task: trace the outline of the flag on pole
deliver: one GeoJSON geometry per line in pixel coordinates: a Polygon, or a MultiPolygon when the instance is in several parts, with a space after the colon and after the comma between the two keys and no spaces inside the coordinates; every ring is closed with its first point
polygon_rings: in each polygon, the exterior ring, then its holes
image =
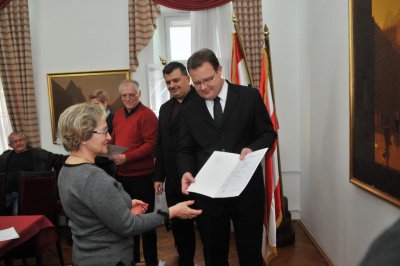
{"type": "MultiPolygon", "coordinates": [[[[264,220],[263,241],[262,254],[264,259],[264,263],[266,264],[277,255],[277,229],[282,221],[282,211],[279,167],[278,163],[277,140],[275,142],[265,157],[265,163],[264,172],[266,195],[266,208],[264,220]]],[[[260,92],[268,111],[275,131],[276,133],[279,127],[276,115],[275,110],[270,81],[269,80],[269,63],[266,49],[262,49],[262,62],[260,80],[260,92]]]]}
{"type": "Polygon", "coordinates": [[[232,33],[232,54],[231,59],[232,57],[231,66],[231,73],[230,80],[232,83],[247,86],[251,83],[248,77],[246,70],[245,56],[241,48],[239,37],[237,32],[232,33]]]}

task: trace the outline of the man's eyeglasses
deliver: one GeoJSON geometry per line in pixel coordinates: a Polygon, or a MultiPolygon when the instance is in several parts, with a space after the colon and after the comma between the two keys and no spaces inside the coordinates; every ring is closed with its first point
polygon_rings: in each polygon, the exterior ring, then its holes
{"type": "Polygon", "coordinates": [[[137,93],[123,94],[121,94],[121,98],[123,99],[127,99],[129,96],[131,99],[136,97],[139,93],[138,91],[137,93]]]}
{"type": "Polygon", "coordinates": [[[108,133],[108,128],[104,130],[93,130],[92,133],[100,134],[107,135],[108,133]]]}
{"type": "Polygon", "coordinates": [[[18,139],[11,141],[11,144],[16,144],[20,142],[22,142],[26,140],[26,138],[21,138],[23,139],[18,139]]]}
{"type": "Polygon", "coordinates": [[[194,86],[200,86],[201,84],[210,85],[210,83],[214,78],[216,76],[217,72],[215,72],[213,76],[206,78],[202,80],[197,81],[193,81],[194,86]]]}

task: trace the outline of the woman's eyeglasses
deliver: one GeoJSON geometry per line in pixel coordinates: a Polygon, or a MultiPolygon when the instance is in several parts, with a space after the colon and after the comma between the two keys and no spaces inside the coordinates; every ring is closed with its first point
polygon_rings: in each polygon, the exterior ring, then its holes
{"type": "Polygon", "coordinates": [[[100,134],[107,135],[108,133],[108,128],[104,130],[93,130],[92,133],[100,134]]]}

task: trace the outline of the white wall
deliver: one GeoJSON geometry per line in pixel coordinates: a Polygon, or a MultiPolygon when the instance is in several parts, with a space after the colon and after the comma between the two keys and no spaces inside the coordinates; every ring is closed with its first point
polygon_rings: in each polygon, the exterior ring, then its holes
{"type": "Polygon", "coordinates": [[[298,81],[299,57],[298,23],[297,6],[294,4],[284,4],[280,1],[263,1],[263,9],[264,19],[263,24],[266,24],[270,33],[269,37],[270,41],[271,57],[277,114],[279,122],[279,135],[280,145],[281,165],[284,195],[288,198],[289,208],[292,214],[292,218],[299,219],[301,210],[300,201],[300,181],[301,171],[299,158],[300,154],[300,121],[299,103],[300,93],[298,81]]]}
{"type": "MultiPolygon", "coordinates": [[[[115,1],[103,0],[71,0],[67,1],[57,0],[29,0],[29,6],[31,29],[32,50],[34,77],[42,147],[48,150],[61,153],[65,152],[62,146],[53,144],[51,137],[50,110],[46,74],[51,73],[112,70],[129,69],[128,18],[128,0],[115,1]]],[[[142,101],[146,104],[148,103],[147,82],[147,68],[146,63],[153,61],[152,46],[148,45],[139,55],[140,66],[132,77],[140,82],[142,91],[142,101]]]]}
{"type": "MultiPolygon", "coordinates": [[[[399,209],[384,201],[349,183],[349,51],[348,24],[348,0],[325,1],[317,0],[292,1],[286,0],[263,0],[264,22],[268,23],[271,34],[271,44],[275,85],[281,125],[282,148],[287,150],[282,156],[284,172],[291,171],[291,167],[300,165],[300,217],[335,265],[357,265],[371,242],[375,237],[399,217],[399,209]],[[286,141],[286,135],[291,138],[295,137],[299,148],[293,148],[286,141]],[[285,123],[293,123],[291,132],[284,132],[285,123]],[[292,151],[292,157],[285,156],[292,151]],[[289,89],[287,84],[295,85],[289,89]],[[291,162],[285,164],[286,159],[291,162]]],[[[297,186],[297,179],[288,181],[287,173],[284,177],[286,183],[294,181],[297,186]]]]}

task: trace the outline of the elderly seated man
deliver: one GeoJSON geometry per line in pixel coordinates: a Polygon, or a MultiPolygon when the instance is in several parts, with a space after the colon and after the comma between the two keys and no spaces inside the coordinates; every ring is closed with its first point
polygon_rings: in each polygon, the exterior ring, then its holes
{"type": "Polygon", "coordinates": [[[28,144],[28,140],[24,133],[17,131],[13,131],[8,138],[9,146],[13,149],[7,150],[0,155],[0,173],[4,173],[6,178],[6,210],[11,210],[14,215],[18,214],[18,193],[20,172],[25,171],[47,171],[52,170],[53,167],[61,167],[68,156],[58,154],[54,154],[43,149],[30,147],[28,144]]]}

